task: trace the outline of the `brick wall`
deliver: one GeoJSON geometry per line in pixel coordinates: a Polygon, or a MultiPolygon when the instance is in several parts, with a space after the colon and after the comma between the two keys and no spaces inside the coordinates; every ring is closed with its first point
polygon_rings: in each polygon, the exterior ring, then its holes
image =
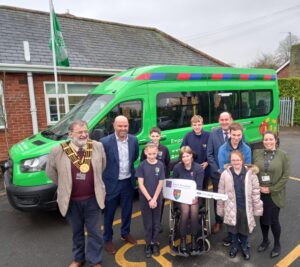
{"type": "MultiPolygon", "coordinates": [[[[32,136],[32,122],[30,110],[30,104],[27,79],[27,73],[0,73],[0,79],[3,85],[4,99],[8,126],[6,131],[0,128],[0,161],[7,159],[8,155],[8,149],[14,144],[27,137],[32,136]]],[[[45,105],[44,86],[44,81],[54,81],[53,75],[49,75],[33,74],[34,89],[37,112],[38,127],[40,131],[47,128],[46,109],[45,105]]],[[[100,82],[106,79],[106,77],[92,76],[83,76],[59,75],[58,80],[66,82],[100,82]]]]}
{"type": "Polygon", "coordinates": [[[289,76],[289,70],[290,64],[287,65],[277,73],[277,77],[280,78],[288,78],[289,76]]]}
{"type": "Polygon", "coordinates": [[[300,44],[296,44],[298,45],[293,45],[291,49],[290,66],[290,77],[300,77],[300,44]]]}

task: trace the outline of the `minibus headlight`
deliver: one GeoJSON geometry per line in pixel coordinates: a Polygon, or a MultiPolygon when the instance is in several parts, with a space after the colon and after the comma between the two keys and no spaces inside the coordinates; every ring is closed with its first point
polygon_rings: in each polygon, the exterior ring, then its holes
{"type": "Polygon", "coordinates": [[[24,160],[21,164],[21,171],[24,172],[36,172],[40,171],[45,170],[46,164],[48,158],[48,154],[35,158],[29,159],[24,160]]]}

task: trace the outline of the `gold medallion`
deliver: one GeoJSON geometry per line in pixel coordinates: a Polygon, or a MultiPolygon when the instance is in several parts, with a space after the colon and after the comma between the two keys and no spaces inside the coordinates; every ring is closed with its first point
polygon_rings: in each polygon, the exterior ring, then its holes
{"type": "Polygon", "coordinates": [[[87,173],[88,172],[90,168],[88,164],[84,163],[81,165],[80,166],[80,172],[83,173],[87,173]]]}

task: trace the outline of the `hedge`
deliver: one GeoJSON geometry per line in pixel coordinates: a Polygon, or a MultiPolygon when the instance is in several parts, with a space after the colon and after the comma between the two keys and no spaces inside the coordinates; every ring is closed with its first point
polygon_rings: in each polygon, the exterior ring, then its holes
{"type": "Polygon", "coordinates": [[[280,97],[295,97],[295,105],[294,120],[294,124],[300,124],[300,78],[280,78],[279,80],[278,78],[279,86],[280,97]]]}

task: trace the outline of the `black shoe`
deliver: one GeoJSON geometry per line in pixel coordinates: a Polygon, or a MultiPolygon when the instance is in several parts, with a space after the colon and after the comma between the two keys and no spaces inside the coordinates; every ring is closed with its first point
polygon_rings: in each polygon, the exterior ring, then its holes
{"type": "Polygon", "coordinates": [[[152,246],[152,251],[154,256],[159,256],[160,255],[160,251],[159,244],[158,243],[154,243],[152,246]]]}
{"type": "Polygon", "coordinates": [[[186,238],[181,238],[179,247],[178,251],[178,255],[180,256],[187,257],[189,256],[188,251],[186,247],[186,238]]]}
{"type": "Polygon", "coordinates": [[[238,250],[237,248],[233,247],[231,247],[229,252],[229,256],[232,258],[236,257],[238,250]]]}
{"type": "Polygon", "coordinates": [[[279,245],[278,247],[274,247],[272,251],[271,252],[270,257],[273,258],[278,257],[280,255],[281,251],[281,247],[279,245]]]}
{"type": "Polygon", "coordinates": [[[250,258],[250,253],[248,248],[244,249],[242,249],[243,256],[245,260],[249,260],[250,258]]]}
{"type": "Polygon", "coordinates": [[[192,235],[191,244],[191,246],[190,255],[194,256],[199,255],[200,251],[199,252],[199,247],[197,241],[197,237],[192,235]]]}
{"type": "Polygon", "coordinates": [[[231,235],[230,237],[229,235],[227,236],[223,239],[223,244],[225,247],[229,247],[231,245],[232,241],[231,235]]]}
{"type": "MultiPolygon", "coordinates": [[[[247,242],[247,248],[250,248],[251,246],[248,240],[247,242]]],[[[242,245],[242,243],[240,239],[238,239],[239,244],[242,245]]]]}
{"type": "Polygon", "coordinates": [[[260,245],[257,250],[258,252],[262,252],[266,250],[267,250],[268,246],[269,248],[270,242],[269,240],[266,242],[263,241],[260,245]]]}
{"type": "Polygon", "coordinates": [[[150,258],[152,253],[151,247],[150,243],[148,246],[146,243],[145,248],[145,254],[146,258],[150,258]]]}

